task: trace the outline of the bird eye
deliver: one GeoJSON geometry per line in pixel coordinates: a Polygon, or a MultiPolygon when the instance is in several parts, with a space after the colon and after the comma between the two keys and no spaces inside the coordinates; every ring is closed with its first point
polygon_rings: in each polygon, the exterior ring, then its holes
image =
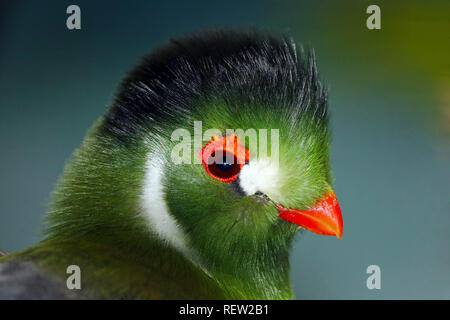
{"type": "Polygon", "coordinates": [[[237,178],[242,167],[249,159],[249,150],[239,143],[237,138],[233,135],[222,137],[222,138],[215,136],[209,141],[201,151],[200,155],[202,158],[202,162],[205,170],[212,178],[224,182],[231,182],[237,178]]]}

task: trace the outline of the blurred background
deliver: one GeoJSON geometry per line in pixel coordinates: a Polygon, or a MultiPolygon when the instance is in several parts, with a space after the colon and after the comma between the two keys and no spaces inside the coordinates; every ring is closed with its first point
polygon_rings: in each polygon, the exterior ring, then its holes
{"type": "Polygon", "coordinates": [[[344,219],[344,234],[341,240],[307,232],[297,238],[292,257],[292,278],[296,297],[302,299],[450,299],[450,3],[446,1],[219,1],[46,1],[0,1],[0,247],[8,251],[16,251],[38,242],[47,199],[73,150],[79,146],[87,130],[110,103],[118,83],[142,54],[159,46],[170,37],[205,28],[226,26],[259,28],[277,33],[288,32],[300,43],[315,50],[320,74],[330,89],[330,105],[333,134],[331,158],[335,181],[335,191],[340,201],[344,219]],[[381,269],[381,290],[369,290],[366,286],[366,267],[377,264],[381,269]],[[81,30],[68,30],[66,9],[71,3],[81,7],[81,30]],[[375,3],[381,8],[381,30],[368,30],[366,8],[375,3]]]}

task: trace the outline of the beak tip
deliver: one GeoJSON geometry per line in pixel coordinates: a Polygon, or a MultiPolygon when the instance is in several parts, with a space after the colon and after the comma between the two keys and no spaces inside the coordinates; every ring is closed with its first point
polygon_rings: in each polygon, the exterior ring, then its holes
{"type": "Polygon", "coordinates": [[[282,218],[297,224],[311,231],[319,234],[335,236],[339,239],[342,239],[343,229],[343,224],[341,210],[336,197],[333,191],[331,191],[327,194],[325,194],[324,198],[318,201],[315,206],[305,210],[286,208],[279,204],[275,204],[278,210],[281,218],[282,218]]]}

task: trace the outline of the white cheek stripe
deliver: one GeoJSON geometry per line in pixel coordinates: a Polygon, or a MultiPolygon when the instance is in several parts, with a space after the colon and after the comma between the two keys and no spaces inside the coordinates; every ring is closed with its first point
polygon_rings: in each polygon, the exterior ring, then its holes
{"type": "Polygon", "coordinates": [[[163,176],[163,164],[160,158],[154,157],[150,152],[147,158],[146,171],[144,180],[143,191],[141,199],[141,204],[144,214],[147,218],[150,224],[152,229],[160,239],[166,242],[173,247],[185,254],[190,255],[188,247],[187,247],[184,234],[177,224],[175,220],[170,214],[164,198],[164,193],[161,181],[163,176]]]}

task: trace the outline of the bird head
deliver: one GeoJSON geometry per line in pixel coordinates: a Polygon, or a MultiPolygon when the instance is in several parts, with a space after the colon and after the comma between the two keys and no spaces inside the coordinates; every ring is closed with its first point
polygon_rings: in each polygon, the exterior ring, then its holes
{"type": "MultiPolygon", "coordinates": [[[[110,109],[94,128],[66,171],[55,202],[56,212],[50,216],[57,228],[88,218],[97,229],[109,225],[108,230],[135,230],[126,219],[139,226],[138,230],[149,229],[156,239],[186,254],[216,276],[261,275],[266,272],[288,274],[288,253],[294,234],[304,228],[318,234],[342,237],[342,218],[338,202],[331,188],[331,176],[329,160],[329,134],[326,92],[318,78],[314,55],[305,53],[288,37],[276,37],[263,33],[226,30],[202,33],[172,40],[160,49],[144,57],[140,64],[125,78],[110,109]],[[61,217],[72,213],[71,218],[63,221],[61,217]],[[77,218],[72,212],[76,201],[77,218]],[[87,187],[94,195],[87,196],[87,187]]],[[[82,230],[89,230],[85,221],[83,226],[82,230]]]]}

